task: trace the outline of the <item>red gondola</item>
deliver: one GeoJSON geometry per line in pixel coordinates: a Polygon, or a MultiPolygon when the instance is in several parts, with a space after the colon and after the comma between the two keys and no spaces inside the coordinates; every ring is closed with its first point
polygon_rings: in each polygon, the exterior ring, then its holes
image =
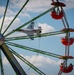
{"type": "Polygon", "coordinates": [[[60,70],[64,73],[68,73],[72,72],[73,69],[73,65],[71,63],[68,67],[64,67],[63,65],[60,66],[60,70]]]}
{"type": "Polygon", "coordinates": [[[63,15],[64,17],[63,11],[59,12],[59,14],[56,13],[56,11],[52,11],[51,14],[52,18],[57,20],[62,19],[63,15]]]}
{"type": "MultiPolygon", "coordinates": [[[[61,41],[62,44],[66,46],[68,46],[68,38],[62,38],[61,41]]],[[[70,38],[69,41],[69,45],[72,45],[73,43],[73,38],[70,38]]]]}

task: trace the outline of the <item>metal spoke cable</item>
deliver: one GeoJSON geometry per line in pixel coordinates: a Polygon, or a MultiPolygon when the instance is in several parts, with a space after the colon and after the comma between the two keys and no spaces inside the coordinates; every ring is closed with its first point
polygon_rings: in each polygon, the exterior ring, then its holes
{"type": "Polygon", "coordinates": [[[8,26],[3,33],[4,34],[8,29],[17,17],[26,5],[29,1],[30,0],[27,0],[25,3],[16,15],[8,26]]]}
{"type": "Polygon", "coordinates": [[[26,50],[38,53],[49,56],[56,57],[54,58],[58,58],[63,55],[60,55],[48,52],[36,49],[29,47],[18,44],[17,44],[10,42],[6,42],[6,44],[12,46],[20,48],[26,50]]]}
{"type": "Polygon", "coordinates": [[[13,30],[4,36],[6,37],[15,32],[21,28],[25,26],[31,22],[35,20],[44,15],[50,11],[56,8],[57,7],[53,7],[51,8],[37,16],[24,24],[13,30]]]}
{"type": "Polygon", "coordinates": [[[68,32],[66,36],[68,38],[68,42],[67,51],[67,56],[69,56],[70,48],[70,32],[68,32]]]}
{"type": "MultiPolygon", "coordinates": [[[[38,52],[34,59],[34,62],[31,64],[34,64],[36,59],[38,55],[38,52]]],[[[30,67],[25,71],[27,72],[32,68],[30,67]]]]}
{"type": "Polygon", "coordinates": [[[3,25],[5,18],[8,6],[9,2],[9,0],[7,0],[7,2],[4,14],[3,19],[1,26],[0,33],[1,33],[3,25]]]}
{"type": "Polygon", "coordinates": [[[70,50],[70,33],[69,30],[65,37],[66,39],[67,37],[68,45],[69,46],[65,46],[65,55],[68,56],[69,56],[70,50]]]}
{"type": "MultiPolygon", "coordinates": [[[[66,64],[66,60],[64,61],[62,66],[63,66],[67,65],[66,64]]],[[[59,75],[63,74],[62,73],[62,71],[60,70],[58,74],[59,75]]],[[[64,67],[62,69],[63,71],[64,67]]]]}
{"type": "MultiPolygon", "coordinates": [[[[56,31],[54,32],[42,33],[41,32],[40,37],[43,37],[55,35],[67,33],[69,31],[56,31]]],[[[29,39],[29,36],[20,36],[16,37],[13,37],[5,38],[5,41],[9,41],[16,40],[29,39]]],[[[35,38],[38,38],[40,36],[37,35],[35,35],[31,37],[35,38]]]]}
{"type": "MultiPolygon", "coordinates": [[[[64,18],[61,19],[64,26],[64,28],[66,28],[66,24],[64,18]]],[[[61,8],[61,9],[64,15],[64,11],[62,7],[61,8]]],[[[60,11],[60,10],[59,9],[59,11],[60,11]]]]}
{"type": "Polygon", "coordinates": [[[0,51],[0,65],[1,71],[1,75],[4,75],[4,71],[2,59],[1,50],[0,51]]]}
{"type": "Polygon", "coordinates": [[[67,51],[67,46],[65,46],[65,55],[66,57],[68,52],[67,51]]]}
{"type": "Polygon", "coordinates": [[[62,71],[59,71],[58,75],[61,75],[62,73],[62,71]]]}
{"type": "Polygon", "coordinates": [[[21,60],[33,69],[38,73],[41,75],[47,75],[44,73],[32,64],[20,55],[12,49],[9,47],[11,50],[11,52],[15,55],[21,60]]]}
{"type": "Polygon", "coordinates": [[[68,57],[70,53],[70,44],[69,46],[70,42],[70,32],[68,32],[68,57]]]}
{"type": "Polygon", "coordinates": [[[63,18],[61,19],[64,26],[65,29],[66,27],[66,26],[63,18]]]}
{"type": "MultiPolygon", "coordinates": [[[[35,63],[36,59],[39,54],[40,53],[37,53],[34,59],[33,64],[35,63]]],[[[37,49],[40,49],[40,37],[39,40],[39,48],[37,49]]],[[[26,72],[28,72],[31,68],[30,66],[26,72]]]]}
{"type": "Polygon", "coordinates": [[[63,12],[64,16],[64,17],[67,27],[68,29],[69,27],[69,26],[66,15],[62,7],[61,8],[63,12]]]}

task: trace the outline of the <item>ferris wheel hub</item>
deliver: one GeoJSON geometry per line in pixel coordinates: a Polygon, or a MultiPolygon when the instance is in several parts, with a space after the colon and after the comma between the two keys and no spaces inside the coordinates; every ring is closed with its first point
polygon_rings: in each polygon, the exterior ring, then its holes
{"type": "Polygon", "coordinates": [[[3,35],[4,34],[0,34],[0,44],[1,46],[4,42],[4,38],[5,39],[3,35]]]}

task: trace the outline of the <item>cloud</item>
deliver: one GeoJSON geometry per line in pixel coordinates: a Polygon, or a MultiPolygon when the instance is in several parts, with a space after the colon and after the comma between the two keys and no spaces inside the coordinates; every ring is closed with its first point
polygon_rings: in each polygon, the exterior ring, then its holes
{"type": "MultiPolygon", "coordinates": [[[[52,3],[51,0],[29,0],[28,4],[26,5],[23,11],[24,12],[19,14],[22,14],[19,16],[23,17],[23,16],[27,17],[31,17],[29,13],[26,13],[28,12],[32,12],[37,13],[42,12],[52,7],[51,4],[52,3]],[[25,11],[26,11],[26,12],[25,12],[25,11]]],[[[16,9],[18,11],[23,5],[26,1],[27,0],[11,0],[9,6],[7,10],[7,14],[8,12],[7,16],[14,16],[16,13],[17,12],[13,9],[16,9]]],[[[65,9],[66,8],[67,9],[74,8],[74,0],[59,0],[65,3],[66,5],[65,9]]],[[[4,6],[0,6],[0,11],[1,9],[0,14],[1,15],[3,15],[5,8],[4,6]]]]}
{"type": "MultiPolygon", "coordinates": [[[[46,33],[55,31],[55,29],[51,26],[46,23],[38,23],[37,25],[41,27],[42,29],[42,33],[46,33]]],[[[22,23],[20,18],[16,18],[16,19],[13,23],[9,28],[6,33],[6,34],[11,31],[23,24],[24,23],[22,23]]],[[[2,31],[3,30],[4,31],[13,19],[15,17],[10,16],[12,17],[6,17],[4,23],[2,31]]],[[[16,33],[12,34],[12,36],[18,36],[19,33],[17,32],[17,35],[15,35],[16,33]]],[[[20,33],[20,36],[24,35],[24,33],[20,33]]],[[[0,22],[1,24],[2,19],[1,17],[0,22]]],[[[11,36],[11,35],[10,34],[10,36],[11,36]]]]}
{"type": "Polygon", "coordinates": [[[51,7],[50,3],[52,2],[48,0],[36,0],[38,1],[33,0],[29,2],[26,7],[28,11],[33,12],[42,12],[48,9],[50,8],[48,7],[51,7]]]}
{"type": "MultiPolygon", "coordinates": [[[[56,72],[56,74],[58,69],[57,67],[59,67],[60,64],[61,64],[62,60],[59,60],[59,59],[57,61],[55,59],[52,59],[50,57],[45,57],[45,56],[39,55],[37,56],[37,55],[33,55],[33,56],[24,56],[24,55],[20,54],[22,56],[27,60],[38,68],[43,71],[44,73],[51,74],[51,75],[55,75],[52,73],[53,71],[52,70],[55,70],[54,72],[56,72]],[[55,70],[57,68],[57,70],[55,70]],[[47,71],[46,70],[47,69],[47,71]]],[[[18,60],[19,63],[20,63],[23,68],[25,68],[26,71],[28,73],[28,75],[38,75],[38,74],[36,74],[36,72],[31,69],[28,71],[28,70],[30,67],[25,65],[25,63],[22,62],[21,60],[16,57],[17,60],[18,60]],[[30,71],[31,70],[31,71],[30,71]],[[28,71],[28,72],[27,71],[28,71]]],[[[5,57],[3,58],[3,64],[4,64],[4,66],[6,66],[9,65],[9,63],[5,57]]]]}
{"type": "Polygon", "coordinates": [[[4,6],[0,6],[0,11],[1,9],[0,14],[1,15],[3,15],[5,8],[4,6]]]}
{"type": "Polygon", "coordinates": [[[60,1],[66,4],[65,10],[66,9],[74,8],[74,0],[58,0],[60,1]]]}
{"type": "Polygon", "coordinates": [[[35,73],[30,73],[30,75],[35,75],[35,73]]]}
{"type": "Polygon", "coordinates": [[[19,17],[26,18],[31,18],[31,15],[30,14],[26,12],[23,12],[19,14],[19,17]]]}
{"type": "MultiPolygon", "coordinates": [[[[6,16],[9,17],[10,17],[14,16],[15,18],[15,16],[18,12],[20,9],[19,10],[15,8],[13,9],[11,8],[7,8],[6,16]],[[15,9],[16,11],[13,10],[15,9]]],[[[30,18],[31,17],[29,13],[27,12],[25,11],[27,10],[23,10],[19,15],[19,17],[23,17],[30,18]]],[[[1,9],[0,14],[1,15],[2,15],[3,17],[4,13],[6,7],[2,6],[0,6],[0,11],[1,9]]],[[[13,7],[13,6],[12,5],[12,7],[13,7]]]]}
{"type": "MultiPolygon", "coordinates": [[[[42,33],[55,32],[57,30],[55,28],[50,25],[49,25],[46,23],[38,23],[37,25],[41,27],[42,31],[42,33]]],[[[15,29],[23,24],[24,23],[22,23],[20,18],[16,18],[14,22],[12,24],[8,29],[5,34],[6,34],[15,29]]],[[[2,30],[2,32],[5,30],[13,19],[15,17],[12,16],[10,17],[6,17],[4,23],[2,30]]],[[[7,37],[14,37],[19,36],[19,32],[16,32],[14,33],[7,37]]],[[[25,36],[27,35],[25,33],[21,33],[20,31],[20,36],[26,35],[25,36]]],[[[62,34],[58,34],[60,35],[56,35],[59,36],[65,36],[62,34]]],[[[0,24],[1,22],[3,18],[1,18],[0,20],[0,24]]],[[[37,29],[37,28],[36,27],[36,29],[37,29]]]]}
{"type": "MultiPolygon", "coordinates": [[[[15,17],[6,17],[4,21],[4,24],[2,30],[4,31],[8,26],[13,19],[15,17]]],[[[8,30],[9,30],[8,33],[11,29],[12,30],[20,25],[21,25],[21,23],[20,18],[16,18],[16,19],[13,23],[8,30]]],[[[0,20],[0,24],[2,22],[3,16],[0,20]]]]}
{"type": "MultiPolygon", "coordinates": [[[[29,0],[29,1],[25,8],[28,10],[26,11],[35,12],[42,12],[50,7],[51,5],[50,6],[51,1],[49,0],[29,0]]],[[[14,8],[17,7],[15,8],[20,7],[27,1],[25,0],[26,1],[23,0],[12,0],[11,3],[12,3],[16,6],[13,6],[14,8]]]]}
{"type": "MultiPolygon", "coordinates": [[[[34,65],[38,67],[42,67],[48,65],[56,66],[61,64],[59,63],[63,62],[60,60],[56,61],[48,57],[45,57],[41,55],[35,56],[37,55],[30,56],[26,56],[19,54],[22,56],[34,65]],[[45,61],[46,61],[46,62],[45,63],[45,61]]],[[[8,63],[7,59],[6,58],[5,56],[3,59],[3,63],[7,65],[8,63]]],[[[25,65],[20,61],[22,60],[19,60],[16,56],[16,58],[19,62],[20,63],[23,65],[25,65]]]]}
{"type": "MultiPolygon", "coordinates": [[[[32,12],[36,12],[34,13],[38,12],[42,12],[52,7],[51,5],[52,1],[50,0],[30,0],[26,6],[25,9],[26,7],[27,11],[32,12]]],[[[65,6],[66,9],[74,8],[74,0],[59,0],[66,4],[66,8],[65,6]]],[[[25,0],[12,0],[12,3],[16,5],[12,7],[16,8],[14,7],[18,8],[16,7],[21,7],[25,2],[27,0],[23,1],[25,0]]]]}
{"type": "Polygon", "coordinates": [[[38,23],[38,27],[39,25],[42,29],[42,33],[46,33],[55,31],[54,27],[51,26],[45,23],[41,24],[42,23],[38,23]]]}
{"type": "Polygon", "coordinates": [[[49,65],[59,65],[61,61],[57,61],[50,59],[50,58],[39,55],[40,56],[35,57],[37,56],[34,56],[30,57],[30,61],[32,64],[33,62],[35,66],[39,66],[40,67],[48,64],[49,65]],[[45,63],[45,61],[46,61],[46,62],[45,63]]]}
{"type": "Polygon", "coordinates": [[[60,59],[59,61],[55,61],[55,60],[48,58],[50,57],[45,57],[41,55],[35,56],[34,54],[32,57],[26,56],[28,57],[24,57],[28,60],[30,60],[30,62],[34,64],[34,65],[38,67],[39,66],[40,67],[44,66],[48,64],[49,65],[54,65],[55,66],[60,64],[61,63],[60,59]],[[45,61],[46,61],[46,62],[45,63],[45,61]]]}
{"type": "MultiPolygon", "coordinates": [[[[23,9],[23,12],[21,11],[18,16],[24,18],[22,17],[26,18],[30,18],[31,17],[29,13],[24,11],[23,9]]],[[[7,16],[14,16],[15,18],[15,16],[19,11],[18,9],[16,13],[16,11],[14,12],[13,10],[9,9],[8,9],[7,14],[7,16]]]]}
{"type": "MultiPolygon", "coordinates": [[[[38,23],[37,25],[41,27],[42,29],[42,33],[44,33],[55,32],[57,30],[55,28],[50,25],[49,25],[46,23],[38,23]]],[[[64,37],[66,35],[64,34],[59,34],[54,36],[60,37],[64,37]]]]}
{"type": "MultiPolygon", "coordinates": [[[[6,16],[13,16],[17,13],[15,12],[14,12],[10,9],[8,7],[6,14],[6,16]]],[[[4,15],[4,12],[6,7],[2,6],[0,6],[0,11],[1,9],[0,14],[0,15],[4,15]]]]}
{"type": "Polygon", "coordinates": [[[66,6],[67,9],[74,8],[74,0],[65,0],[66,6]]]}

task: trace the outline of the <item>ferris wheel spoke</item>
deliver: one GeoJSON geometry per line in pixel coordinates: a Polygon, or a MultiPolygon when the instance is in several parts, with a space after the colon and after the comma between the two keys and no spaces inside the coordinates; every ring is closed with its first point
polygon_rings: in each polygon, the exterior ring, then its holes
{"type": "Polygon", "coordinates": [[[69,29],[69,23],[68,23],[66,15],[62,7],[61,8],[62,10],[64,15],[64,19],[67,26],[69,29]]]}
{"type": "MultiPolygon", "coordinates": [[[[61,71],[64,70],[64,67],[60,70],[59,69],[58,75],[60,75],[64,72],[61,71]]],[[[62,66],[64,66],[67,64],[67,60],[64,60],[63,64],[62,62],[62,66]]]]}
{"type": "Polygon", "coordinates": [[[30,0],[27,0],[25,3],[16,15],[8,26],[3,33],[4,34],[8,29],[17,17],[26,5],[29,1],[30,0]]]}
{"type": "Polygon", "coordinates": [[[64,26],[65,29],[66,27],[66,25],[64,19],[63,18],[61,19],[64,26]]]}
{"type": "MultiPolygon", "coordinates": [[[[35,20],[39,18],[47,13],[52,10],[56,8],[57,7],[53,7],[51,8],[37,16],[24,24],[13,30],[4,36],[6,37],[15,32],[21,28],[25,26],[35,20]]],[[[9,26],[8,27],[9,29],[9,26]]],[[[6,30],[7,30],[7,29],[6,28],[6,30]]]]}
{"type": "MultiPolygon", "coordinates": [[[[55,35],[67,33],[67,31],[56,31],[54,32],[42,33],[41,32],[40,36],[36,35],[32,36],[34,38],[43,37],[55,35]]],[[[20,36],[16,37],[13,37],[5,38],[5,41],[9,41],[16,40],[29,39],[29,36],[20,36]]]]}
{"type": "Polygon", "coordinates": [[[4,71],[2,59],[1,50],[0,51],[0,65],[1,71],[1,75],[4,75],[4,71]]]}
{"type": "Polygon", "coordinates": [[[61,75],[62,73],[62,71],[59,71],[58,75],[61,75]]]}
{"type": "Polygon", "coordinates": [[[6,42],[6,44],[12,46],[16,47],[30,51],[38,53],[45,55],[50,56],[57,58],[61,58],[59,57],[63,55],[60,55],[48,52],[36,49],[29,47],[18,44],[10,42],[6,42]]]}
{"type": "Polygon", "coordinates": [[[69,56],[70,50],[70,44],[69,46],[70,42],[70,33],[69,31],[66,35],[66,36],[68,39],[68,46],[66,47],[67,49],[66,48],[67,52],[67,56],[69,56]]]}
{"type": "Polygon", "coordinates": [[[3,20],[1,26],[0,33],[1,33],[3,25],[5,18],[8,6],[9,2],[9,0],[7,0],[7,2],[4,14],[3,20]]]}
{"type": "Polygon", "coordinates": [[[32,64],[20,55],[11,48],[9,47],[11,52],[15,55],[21,60],[33,69],[38,73],[41,75],[47,75],[44,73],[39,69],[32,64]]]}

